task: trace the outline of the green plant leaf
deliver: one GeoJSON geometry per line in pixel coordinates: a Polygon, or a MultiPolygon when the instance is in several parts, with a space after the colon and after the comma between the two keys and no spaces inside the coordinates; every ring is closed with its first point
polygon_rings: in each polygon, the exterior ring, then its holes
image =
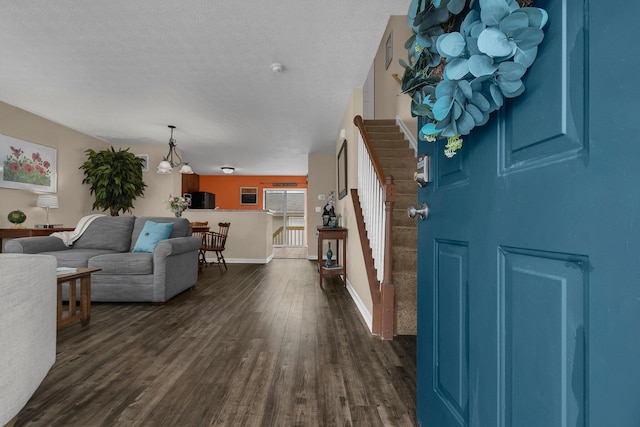
{"type": "Polygon", "coordinates": [[[477,125],[482,122],[484,113],[478,108],[473,104],[468,104],[466,108],[467,113],[469,113],[473,119],[476,125],[477,125]]]}
{"type": "Polygon", "coordinates": [[[484,54],[474,55],[469,58],[469,64],[468,62],[469,71],[476,77],[491,75],[498,69],[498,65],[494,64],[492,58],[484,54]]]}
{"type": "Polygon", "coordinates": [[[464,8],[465,4],[465,0],[450,0],[447,6],[448,10],[453,14],[456,15],[460,13],[464,8]]]}
{"type": "Polygon", "coordinates": [[[443,136],[450,137],[458,135],[458,132],[456,127],[455,122],[450,122],[442,129],[441,134],[443,136]]]}
{"type": "Polygon", "coordinates": [[[481,14],[481,19],[484,24],[488,26],[495,26],[499,25],[500,21],[510,14],[511,12],[510,8],[505,0],[480,0],[481,14]]]}
{"type": "Polygon", "coordinates": [[[466,43],[464,37],[459,32],[453,32],[439,37],[436,46],[440,55],[449,58],[456,58],[460,56],[464,51],[466,47],[466,43]]]}
{"type": "Polygon", "coordinates": [[[426,104],[420,103],[421,104],[416,104],[416,105],[412,110],[413,114],[417,116],[426,116],[431,112],[431,108],[430,106],[426,104]]]}
{"type": "Polygon", "coordinates": [[[533,48],[539,45],[542,41],[544,37],[544,33],[541,29],[537,28],[528,27],[526,28],[518,29],[513,31],[512,36],[513,39],[517,44],[519,48],[525,50],[533,48]]]}
{"type": "Polygon", "coordinates": [[[510,94],[518,93],[524,86],[521,80],[507,80],[499,76],[497,80],[497,83],[504,96],[509,98],[514,96],[510,94]]]}
{"type": "Polygon", "coordinates": [[[527,69],[523,65],[516,62],[510,61],[506,61],[499,64],[498,71],[499,76],[503,79],[512,81],[519,80],[523,77],[527,69]]]}
{"type": "Polygon", "coordinates": [[[533,64],[537,56],[538,49],[539,48],[535,47],[527,50],[519,49],[517,50],[514,56],[514,61],[528,68],[533,64]]]}
{"type": "Polygon", "coordinates": [[[83,183],[90,184],[90,193],[96,197],[92,208],[97,209],[109,210],[111,215],[118,215],[120,211],[124,212],[131,211],[135,198],[143,195],[145,186],[142,177],[142,159],[137,157],[127,149],[115,151],[112,146],[111,149],[98,152],[90,149],[85,151],[88,158],[80,168],[84,170],[83,183]]]}
{"type": "Polygon", "coordinates": [[[435,124],[432,122],[426,124],[421,128],[420,132],[425,135],[432,135],[440,133],[440,130],[436,129],[435,124]]]}
{"type": "Polygon", "coordinates": [[[491,97],[498,108],[502,107],[504,103],[504,97],[501,90],[500,89],[497,85],[493,84],[491,84],[489,88],[490,90],[491,97]]]}
{"type": "Polygon", "coordinates": [[[447,96],[453,98],[455,90],[457,87],[457,83],[453,81],[449,80],[443,80],[436,86],[435,91],[435,97],[438,99],[442,97],[447,96]]]}
{"type": "Polygon", "coordinates": [[[430,48],[432,45],[432,41],[431,37],[427,34],[419,34],[417,35],[416,36],[416,43],[424,48],[430,48]]]}
{"type": "Polygon", "coordinates": [[[467,99],[471,99],[472,97],[473,91],[469,82],[470,81],[465,80],[461,80],[458,82],[458,86],[461,92],[467,99]]]}
{"type": "Polygon", "coordinates": [[[455,102],[454,100],[452,111],[452,119],[454,120],[458,120],[463,113],[463,111],[462,107],[459,102],[455,102]]]}
{"type": "Polygon", "coordinates": [[[478,107],[481,111],[485,112],[490,110],[490,104],[488,100],[480,93],[478,92],[474,92],[472,97],[471,102],[478,107]]]}
{"type": "Polygon", "coordinates": [[[467,58],[456,58],[446,64],[445,70],[445,74],[448,79],[453,80],[459,80],[464,78],[469,72],[469,66],[467,58]]]}
{"type": "Polygon", "coordinates": [[[526,13],[520,13],[516,11],[502,20],[499,25],[499,29],[506,34],[510,34],[514,31],[518,29],[525,28],[529,27],[529,18],[526,13]]]}
{"type": "Polygon", "coordinates": [[[433,114],[435,119],[441,121],[439,120],[444,120],[451,111],[453,103],[453,98],[448,95],[444,95],[446,96],[439,97],[435,103],[433,109],[433,114]]]}
{"type": "Polygon", "coordinates": [[[465,17],[461,24],[460,28],[460,32],[461,32],[467,35],[470,35],[471,28],[477,23],[482,24],[480,19],[480,15],[478,11],[472,9],[465,17]]]}
{"type": "Polygon", "coordinates": [[[501,31],[499,29],[490,27],[483,30],[478,37],[478,47],[480,51],[494,58],[499,57],[508,57],[514,53],[516,48],[516,43],[508,40],[506,35],[501,31]]]}
{"type": "Polygon", "coordinates": [[[545,26],[548,20],[548,13],[543,9],[532,7],[521,8],[518,12],[522,12],[528,15],[529,21],[529,26],[541,29],[545,26]]]}
{"type": "Polygon", "coordinates": [[[464,135],[468,135],[475,126],[475,121],[471,114],[466,111],[465,110],[457,121],[456,119],[456,124],[459,134],[464,135]]]}

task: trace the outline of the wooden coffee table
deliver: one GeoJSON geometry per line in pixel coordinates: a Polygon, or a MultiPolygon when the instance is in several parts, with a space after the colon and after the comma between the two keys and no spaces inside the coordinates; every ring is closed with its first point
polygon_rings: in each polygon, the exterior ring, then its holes
{"type": "Polygon", "coordinates": [[[59,328],[69,324],[76,320],[80,320],[82,326],[86,326],[90,320],[91,298],[91,274],[102,269],[96,268],[77,268],[76,271],[62,273],[57,275],[57,327],[59,328]],[[62,284],[69,283],[69,298],[67,310],[64,310],[62,299],[62,284]],[[76,288],[77,280],[80,280],[80,306],[77,308],[76,297],[76,288]]]}

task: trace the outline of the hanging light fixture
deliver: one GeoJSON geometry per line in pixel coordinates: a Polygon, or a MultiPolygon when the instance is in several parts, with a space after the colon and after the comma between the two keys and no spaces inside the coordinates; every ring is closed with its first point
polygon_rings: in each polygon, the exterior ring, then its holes
{"type": "Polygon", "coordinates": [[[194,172],[190,165],[186,161],[183,165],[181,158],[176,150],[177,143],[173,137],[173,132],[176,127],[172,125],[167,125],[171,129],[171,133],[169,141],[169,151],[168,153],[159,164],[157,168],[157,173],[162,174],[168,174],[172,173],[172,169],[182,165],[179,172],[183,174],[193,174],[194,172]]]}

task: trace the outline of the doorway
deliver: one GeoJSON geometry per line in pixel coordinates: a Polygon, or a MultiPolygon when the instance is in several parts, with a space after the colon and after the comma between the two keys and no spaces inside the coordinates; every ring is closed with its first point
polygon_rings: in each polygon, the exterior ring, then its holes
{"type": "Polygon", "coordinates": [[[272,230],[274,253],[274,258],[306,258],[306,251],[307,247],[306,236],[306,190],[298,189],[294,190],[274,189],[264,189],[264,208],[273,211],[273,223],[272,230]]]}

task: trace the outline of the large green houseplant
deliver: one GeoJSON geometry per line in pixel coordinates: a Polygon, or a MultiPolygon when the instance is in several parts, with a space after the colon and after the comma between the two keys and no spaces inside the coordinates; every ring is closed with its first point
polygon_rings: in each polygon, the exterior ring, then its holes
{"type": "Polygon", "coordinates": [[[124,213],[132,210],[134,200],[144,194],[145,184],[142,177],[142,168],[144,160],[136,156],[127,149],[117,151],[112,147],[106,150],[96,151],[89,149],[85,151],[89,159],[80,167],[84,172],[83,184],[90,184],[90,192],[96,196],[93,205],[93,209],[109,210],[111,216],[118,216],[120,212],[124,213]]]}

